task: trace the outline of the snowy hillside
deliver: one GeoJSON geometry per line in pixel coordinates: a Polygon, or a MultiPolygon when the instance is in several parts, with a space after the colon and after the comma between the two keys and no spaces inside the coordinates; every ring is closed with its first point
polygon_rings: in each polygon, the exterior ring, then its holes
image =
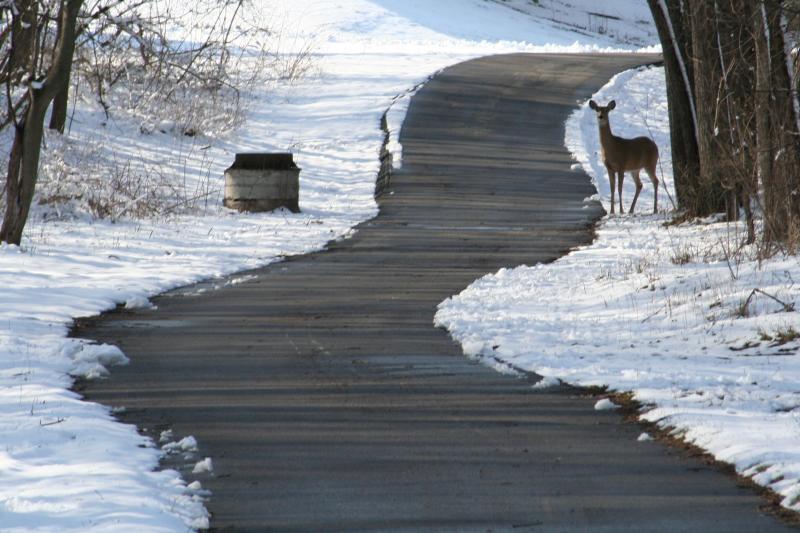
{"type": "MultiPolygon", "coordinates": [[[[571,2],[575,11],[569,11],[566,2],[542,0],[537,7],[530,2],[345,0],[284,0],[258,3],[251,16],[263,16],[282,54],[310,50],[310,73],[300,80],[254,88],[242,97],[247,119],[236,130],[212,129],[195,136],[182,135],[172,115],[153,122],[132,113],[104,113],[88,92],[78,99],[64,139],[50,134],[43,157],[40,195],[21,247],[0,246],[0,440],[0,527],[5,531],[176,531],[207,526],[201,468],[182,479],[176,471],[155,471],[161,454],[177,447],[203,467],[210,466],[184,434],[159,444],[137,434],[135,428],[115,422],[108,408],[85,402],[69,389],[72,375],[96,378],[127,359],[116,348],[65,338],[73,319],[121,306],[148,306],[147,297],[169,288],[276,261],[281,257],[322,248],[328,240],[346,237],[352,226],[378,213],[372,195],[382,141],[379,118],[395,99],[441,68],[479,55],[542,51],[593,52],[629,49],[655,41],[644,2],[571,2]],[[237,214],[221,208],[222,173],[238,151],[293,151],[301,169],[301,213],[237,214]],[[136,192],[140,186],[173,194],[176,201],[151,214],[136,192]],[[586,13],[600,8],[621,20],[607,19],[604,27],[586,13]],[[109,191],[132,199],[120,203],[109,191]],[[114,219],[97,217],[112,210],[114,219]]],[[[402,119],[402,101],[393,115],[395,125],[402,119]]],[[[292,55],[282,55],[291,67],[292,55]]]]}

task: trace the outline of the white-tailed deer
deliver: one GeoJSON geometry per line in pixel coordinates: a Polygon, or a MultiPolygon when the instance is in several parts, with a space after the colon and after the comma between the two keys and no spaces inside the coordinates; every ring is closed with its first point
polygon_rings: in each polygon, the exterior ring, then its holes
{"type": "Polygon", "coordinates": [[[645,170],[653,184],[654,190],[654,201],[653,212],[657,213],[658,181],[656,174],[656,167],[659,155],[657,146],[654,141],[647,137],[640,137],[628,139],[613,135],[609,122],[609,112],[615,108],[617,103],[613,100],[606,106],[600,106],[593,99],[588,103],[597,115],[603,162],[607,169],[610,181],[611,195],[611,213],[615,213],[615,202],[614,193],[616,176],[619,201],[620,213],[624,213],[622,198],[623,179],[625,171],[630,171],[636,186],[636,191],[628,213],[633,213],[636,202],[642,188],[642,183],[639,176],[641,169],[645,170]]]}

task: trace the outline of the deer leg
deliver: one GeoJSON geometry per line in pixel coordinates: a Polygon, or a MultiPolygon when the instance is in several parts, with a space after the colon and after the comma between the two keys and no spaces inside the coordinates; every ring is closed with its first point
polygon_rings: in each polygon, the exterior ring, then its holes
{"type": "Polygon", "coordinates": [[[611,202],[611,214],[615,214],[615,179],[616,173],[611,168],[607,166],[607,170],[610,182],[611,202]]]}
{"type": "Polygon", "coordinates": [[[618,181],[617,186],[619,201],[619,208],[620,214],[624,214],[624,210],[622,196],[623,185],[624,175],[624,171],[620,171],[618,174],[618,181]]]}
{"type": "Polygon", "coordinates": [[[635,189],[635,194],[629,209],[629,214],[632,214],[634,211],[634,209],[642,188],[642,183],[640,177],[640,172],[640,170],[632,171],[632,177],[634,181],[636,190],[635,189]]]}
{"type": "Polygon", "coordinates": [[[657,211],[658,189],[659,185],[658,179],[655,171],[655,167],[651,168],[646,168],[646,171],[653,185],[654,193],[654,200],[653,213],[656,215],[657,211]]]}

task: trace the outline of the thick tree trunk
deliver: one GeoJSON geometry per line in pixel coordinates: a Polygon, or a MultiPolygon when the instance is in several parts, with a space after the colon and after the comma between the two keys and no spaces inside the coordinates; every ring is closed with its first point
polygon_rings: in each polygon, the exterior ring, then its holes
{"type": "Polygon", "coordinates": [[[20,244],[24,228],[29,212],[36,183],[43,131],[43,127],[47,106],[45,102],[34,102],[29,107],[23,122],[15,127],[15,135],[9,160],[6,190],[6,208],[2,228],[0,232],[0,241],[4,241],[14,244],[20,244]]]}
{"type": "Polygon", "coordinates": [[[29,212],[36,184],[46,110],[69,75],[75,47],[75,35],[77,16],[83,0],[64,0],[60,11],[58,39],[55,49],[52,63],[44,80],[31,85],[29,92],[29,103],[24,118],[16,124],[16,131],[6,179],[6,209],[0,233],[0,241],[16,244],[20,243],[29,212]]]}
{"type": "Polygon", "coordinates": [[[794,243],[800,236],[800,202],[798,186],[798,175],[800,171],[800,148],[798,144],[797,118],[791,80],[788,70],[781,23],[782,11],[779,0],[766,0],[758,3],[758,14],[754,18],[754,33],[758,32],[756,42],[757,66],[756,95],[756,117],[758,134],[758,168],[764,190],[765,241],[770,242],[794,243]]]}
{"type": "Polygon", "coordinates": [[[68,112],[69,94],[71,70],[70,65],[70,73],[67,73],[62,86],[57,92],[52,104],[51,111],[51,116],[48,128],[57,131],[63,134],[65,128],[68,112]]]}
{"type": "Polygon", "coordinates": [[[767,14],[771,21],[770,28],[770,48],[772,55],[772,78],[776,96],[776,100],[771,107],[772,115],[777,123],[773,126],[779,136],[777,140],[780,152],[776,164],[780,178],[776,194],[782,198],[781,214],[786,217],[779,238],[793,247],[797,246],[800,233],[800,136],[794,90],[787,60],[786,44],[784,39],[783,22],[785,15],[780,0],[767,0],[767,14]]]}
{"type": "Polygon", "coordinates": [[[753,89],[755,85],[755,74],[752,67],[756,64],[755,49],[753,45],[752,30],[753,9],[751,0],[715,0],[715,31],[720,67],[718,106],[716,112],[720,133],[717,137],[717,162],[724,188],[727,194],[726,206],[729,220],[738,220],[739,203],[745,209],[748,231],[747,242],[753,242],[755,238],[753,222],[749,202],[757,193],[757,175],[752,150],[756,145],[755,129],[752,123],[754,114],[753,89]]]}
{"type": "Polygon", "coordinates": [[[691,2],[689,19],[692,30],[692,37],[695,96],[697,119],[698,148],[700,164],[700,173],[695,183],[690,211],[696,215],[703,216],[725,210],[725,192],[722,183],[718,152],[720,144],[719,136],[727,137],[728,132],[723,130],[725,122],[718,120],[719,101],[719,83],[722,77],[722,70],[720,57],[717,47],[716,17],[714,1],[691,2]]]}
{"type": "MultiPolygon", "coordinates": [[[[765,185],[772,182],[772,162],[773,158],[772,135],[770,125],[770,113],[769,109],[771,97],[770,63],[769,44],[765,34],[765,21],[759,12],[752,20],[755,43],[756,66],[754,106],[754,112],[757,141],[757,149],[756,160],[758,176],[765,185]]],[[[771,201],[771,188],[769,194],[765,191],[765,203],[764,210],[768,212],[771,201]]],[[[765,227],[765,233],[770,233],[765,227]]]]}
{"type": "MultiPolygon", "coordinates": [[[[48,128],[63,133],[65,127],[68,110],[69,92],[69,88],[72,66],[72,60],[66,66],[67,72],[59,78],[51,108],[51,116],[48,128]]],[[[62,2],[61,11],[66,7],[62,2]]],[[[61,25],[59,25],[59,31],[61,31],[61,25]]],[[[75,36],[73,36],[73,43],[75,36]]],[[[60,35],[56,37],[60,38],[60,35]]]]}
{"type": "Polygon", "coordinates": [[[18,0],[16,3],[18,14],[12,18],[12,43],[10,53],[10,58],[6,66],[7,70],[8,81],[13,85],[19,84],[28,75],[32,75],[35,55],[38,20],[37,22],[39,4],[37,0],[18,0]]]}
{"type": "Polygon", "coordinates": [[[673,170],[673,174],[678,204],[682,208],[690,208],[692,184],[698,175],[700,167],[695,128],[695,116],[693,104],[694,94],[692,75],[692,67],[688,60],[687,51],[683,43],[683,23],[679,9],[675,15],[676,19],[672,19],[666,0],[647,0],[656,24],[662,46],[664,60],[669,112],[673,170]]]}

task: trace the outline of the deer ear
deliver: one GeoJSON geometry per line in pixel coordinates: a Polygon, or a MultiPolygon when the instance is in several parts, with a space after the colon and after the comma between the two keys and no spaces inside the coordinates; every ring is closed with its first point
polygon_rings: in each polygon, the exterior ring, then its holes
{"type": "Polygon", "coordinates": [[[597,105],[595,101],[594,100],[590,100],[589,105],[590,108],[594,110],[598,109],[597,108],[597,105]]]}
{"type": "Polygon", "coordinates": [[[612,110],[615,109],[616,105],[615,101],[613,100],[607,105],[608,110],[612,110]]]}

